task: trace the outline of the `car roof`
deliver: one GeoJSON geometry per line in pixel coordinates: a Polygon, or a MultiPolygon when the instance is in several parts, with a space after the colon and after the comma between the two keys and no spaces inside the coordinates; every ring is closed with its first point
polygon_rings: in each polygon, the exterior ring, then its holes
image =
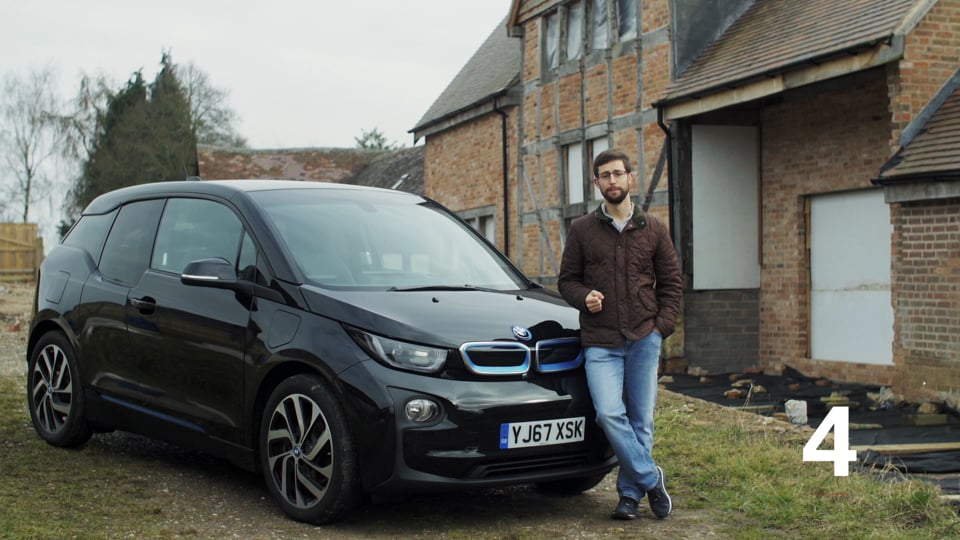
{"type": "Polygon", "coordinates": [[[296,189],[311,189],[387,193],[394,193],[400,196],[407,196],[423,200],[422,197],[412,193],[365,186],[309,181],[261,179],[233,179],[231,180],[189,180],[146,183],[122,188],[100,195],[85,208],[83,214],[101,214],[112,210],[120,205],[131,201],[166,196],[189,195],[210,195],[228,199],[240,193],[258,191],[296,189]]]}

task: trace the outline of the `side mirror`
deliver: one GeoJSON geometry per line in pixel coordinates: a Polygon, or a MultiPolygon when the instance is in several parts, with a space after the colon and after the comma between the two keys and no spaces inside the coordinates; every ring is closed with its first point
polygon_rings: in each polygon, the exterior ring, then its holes
{"type": "Polygon", "coordinates": [[[232,264],[224,259],[215,257],[192,261],[186,265],[181,274],[180,280],[184,285],[229,289],[235,289],[238,284],[237,272],[232,264]]]}

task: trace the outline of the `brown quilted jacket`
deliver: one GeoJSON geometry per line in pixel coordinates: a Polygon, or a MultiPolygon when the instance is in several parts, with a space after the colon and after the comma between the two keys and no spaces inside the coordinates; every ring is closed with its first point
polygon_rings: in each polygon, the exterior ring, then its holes
{"type": "Polygon", "coordinates": [[[653,216],[645,214],[635,204],[634,214],[621,234],[599,206],[593,213],[580,217],[572,223],[564,250],[558,281],[559,292],[568,303],[580,311],[581,341],[584,346],[617,347],[626,339],[637,340],[647,335],[655,328],[665,337],[673,333],[681,303],[683,286],[677,256],[667,227],[653,216]],[[590,314],[585,305],[586,295],[594,288],[604,294],[603,309],[597,314],[590,314]]]}

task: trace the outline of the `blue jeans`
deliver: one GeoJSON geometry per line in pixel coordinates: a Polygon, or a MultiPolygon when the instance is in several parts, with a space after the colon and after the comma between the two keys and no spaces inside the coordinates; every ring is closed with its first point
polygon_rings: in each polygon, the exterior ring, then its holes
{"type": "Polygon", "coordinates": [[[658,482],[659,476],[652,455],[654,424],[654,412],[658,385],[657,376],[662,338],[657,332],[651,332],[648,336],[636,341],[626,341],[622,346],[613,348],[586,347],[584,352],[587,380],[599,423],[618,458],[619,468],[617,487],[620,496],[626,496],[639,500],[658,482]]]}

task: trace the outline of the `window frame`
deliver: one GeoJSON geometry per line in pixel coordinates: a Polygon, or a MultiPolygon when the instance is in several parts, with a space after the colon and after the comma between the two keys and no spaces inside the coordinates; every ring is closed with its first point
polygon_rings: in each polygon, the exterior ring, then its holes
{"type": "Polygon", "coordinates": [[[640,31],[639,13],[639,3],[635,0],[573,0],[562,4],[541,16],[540,62],[542,71],[542,80],[549,81],[555,77],[555,73],[566,65],[581,61],[586,55],[611,49],[618,44],[638,39],[640,31]],[[597,34],[598,23],[602,23],[604,30],[602,47],[598,47],[597,34]],[[579,13],[579,20],[571,18],[571,13],[579,13]],[[598,15],[602,11],[606,15],[598,21],[598,15]],[[574,42],[572,35],[575,31],[577,37],[574,42]],[[575,53],[571,53],[571,47],[575,48],[575,53]],[[571,27],[571,21],[575,24],[576,28],[571,27]],[[577,5],[580,9],[571,9],[577,5]],[[623,7],[629,5],[629,11],[623,7]]]}
{"type": "MultiPolygon", "coordinates": [[[[197,234],[184,234],[181,229],[166,228],[168,218],[173,215],[173,211],[180,212],[191,209],[187,205],[215,205],[205,212],[192,212],[193,216],[202,215],[206,217],[214,216],[213,209],[222,210],[232,217],[239,228],[230,258],[224,257],[236,270],[246,229],[238,214],[228,205],[213,199],[176,196],[167,199],[154,236],[153,251],[149,263],[149,268],[156,271],[177,274],[182,273],[183,267],[189,262],[209,256],[221,257],[220,249],[226,247],[215,243],[216,253],[208,254],[196,252],[197,246],[191,245],[190,241],[199,238],[197,234]],[[161,253],[161,248],[168,245],[180,247],[185,254],[178,270],[166,262],[166,252],[161,253]],[[157,261],[160,256],[165,258],[161,261],[157,261]]],[[[186,220],[186,224],[214,230],[222,236],[224,223],[208,222],[201,220],[186,220]]],[[[182,216],[173,216],[182,218],[176,224],[183,224],[182,216]]],[[[208,237],[216,241],[221,239],[208,237]]],[[[234,231],[228,231],[231,235],[234,231]]]]}

